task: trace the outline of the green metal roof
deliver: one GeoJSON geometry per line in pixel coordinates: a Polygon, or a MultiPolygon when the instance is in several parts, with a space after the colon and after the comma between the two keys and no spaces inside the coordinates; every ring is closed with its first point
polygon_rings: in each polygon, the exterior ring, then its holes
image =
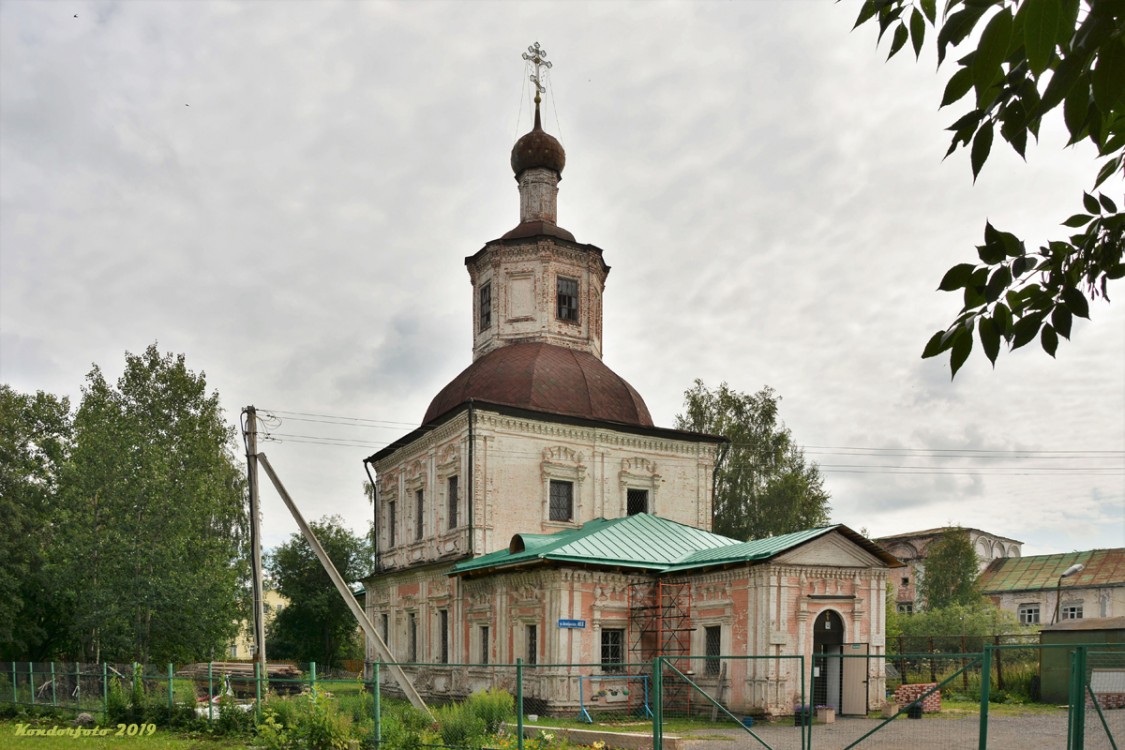
{"type": "Polygon", "coordinates": [[[1058,554],[996,559],[982,572],[978,582],[982,593],[998,593],[1008,591],[1028,591],[1044,589],[1054,589],[1058,584],[1060,575],[1071,565],[1078,563],[1086,566],[1081,572],[1064,579],[1062,584],[1063,588],[1115,585],[1125,585],[1125,547],[1058,554]]]}
{"type": "Polygon", "coordinates": [[[747,542],[736,540],[648,514],[636,514],[625,518],[593,520],[574,530],[550,535],[518,534],[508,548],[457,564],[450,570],[452,575],[542,561],[553,561],[635,568],[659,573],[767,559],[836,529],[844,531],[849,538],[859,536],[842,526],[829,526],[747,542]]]}

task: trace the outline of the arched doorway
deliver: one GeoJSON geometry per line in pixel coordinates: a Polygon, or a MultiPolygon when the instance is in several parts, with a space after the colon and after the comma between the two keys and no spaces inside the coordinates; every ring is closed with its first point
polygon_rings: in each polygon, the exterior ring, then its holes
{"type": "Polygon", "coordinates": [[[825,705],[840,710],[841,706],[842,671],[842,655],[844,640],[844,623],[839,614],[831,610],[825,610],[818,615],[813,626],[813,670],[812,697],[814,705],[825,705]]]}

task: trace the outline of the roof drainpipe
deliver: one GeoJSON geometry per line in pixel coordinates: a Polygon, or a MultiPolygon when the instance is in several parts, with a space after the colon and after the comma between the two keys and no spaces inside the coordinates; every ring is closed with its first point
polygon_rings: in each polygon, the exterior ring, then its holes
{"type": "Polygon", "coordinates": [[[377,572],[380,568],[379,562],[378,541],[378,497],[377,486],[372,476],[368,459],[364,459],[363,463],[368,479],[372,486],[373,522],[372,530],[373,572],[377,572]]]}
{"type": "Polygon", "coordinates": [[[474,553],[473,499],[474,495],[474,431],[473,433],[475,410],[474,400],[470,397],[468,416],[468,437],[469,441],[468,450],[468,476],[467,489],[468,493],[467,502],[468,524],[468,548],[469,556],[472,557],[474,553]]]}

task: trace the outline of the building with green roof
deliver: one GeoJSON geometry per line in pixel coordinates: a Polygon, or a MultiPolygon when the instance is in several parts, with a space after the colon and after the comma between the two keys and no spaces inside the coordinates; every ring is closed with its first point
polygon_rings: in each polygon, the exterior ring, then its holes
{"type": "Polygon", "coordinates": [[[1109,618],[1125,616],[1125,547],[993,560],[977,579],[980,590],[1002,609],[1015,613],[1023,625],[1041,625],[1093,618],[1109,618]],[[1081,570],[1066,577],[1062,575],[1074,566],[1081,566],[1081,570]]]}
{"type": "Polygon", "coordinates": [[[557,191],[566,159],[562,145],[542,129],[537,103],[533,130],[516,142],[510,158],[520,197],[520,224],[464,260],[471,288],[472,362],[433,398],[420,425],[366,459],[375,489],[375,570],[365,581],[365,608],[397,662],[427,664],[409,668],[419,692],[440,701],[497,685],[514,691],[512,663],[532,665],[522,691],[535,713],[576,713],[588,678],[619,697],[645,680],[656,657],[666,658],[664,706],[672,710],[708,705],[700,690],[723,701],[732,711],[763,714],[790,713],[815,675],[818,702],[860,715],[884,699],[881,660],[842,659],[842,653],[883,654],[886,576],[897,560],[846,526],[829,526],[750,542],[711,534],[714,472],[725,437],[657,427],[639,393],[602,361],[602,305],[609,268],[599,247],[579,242],[557,223],[557,191]],[[696,688],[676,676],[692,672],[696,688]]]}

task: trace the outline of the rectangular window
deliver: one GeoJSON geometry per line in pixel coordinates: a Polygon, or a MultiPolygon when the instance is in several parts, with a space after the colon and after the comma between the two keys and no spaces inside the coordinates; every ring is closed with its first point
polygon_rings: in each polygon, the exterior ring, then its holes
{"type": "Polygon", "coordinates": [[[1018,607],[1018,618],[1021,625],[1032,625],[1040,623],[1040,606],[1037,602],[1032,604],[1023,604],[1018,607]]]}
{"type": "Polygon", "coordinates": [[[720,672],[721,636],[722,630],[721,626],[708,626],[704,628],[705,644],[705,652],[704,673],[708,675],[718,676],[720,672]]]}
{"type": "Polygon", "coordinates": [[[643,489],[633,489],[631,488],[627,490],[627,515],[633,515],[648,512],[648,491],[643,489]]]}
{"type": "Polygon", "coordinates": [[[603,672],[624,672],[624,629],[610,629],[602,628],[601,633],[601,667],[603,672]]]}
{"type": "Polygon", "coordinates": [[[387,502],[387,533],[388,547],[394,547],[396,543],[396,525],[397,521],[396,512],[396,505],[394,501],[387,502]]]}
{"type": "Polygon", "coordinates": [[[449,664],[449,615],[448,610],[439,610],[439,648],[438,661],[442,664],[449,664]]]}
{"type": "Polygon", "coordinates": [[[447,491],[448,511],[448,529],[455,529],[458,524],[458,476],[453,476],[448,479],[447,491]]]}
{"type": "Polygon", "coordinates": [[[573,482],[550,480],[549,521],[573,521],[573,482]]]}
{"type": "Polygon", "coordinates": [[[1083,604],[1072,604],[1070,605],[1066,605],[1061,608],[1061,620],[1072,620],[1083,619],[1083,604]]]}
{"type": "Polygon", "coordinates": [[[492,309],[491,290],[491,284],[487,283],[480,287],[479,294],[479,302],[480,330],[483,331],[489,329],[491,325],[491,313],[492,309]]]}
{"type": "Polygon", "coordinates": [[[907,577],[902,577],[901,580],[901,585],[905,587],[905,586],[909,586],[909,581],[911,580],[907,577]]]}
{"type": "Polygon", "coordinates": [[[562,277],[557,277],[557,319],[578,322],[578,280],[562,277]]]}
{"type": "Polygon", "coordinates": [[[526,626],[526,646],[525,663],[529,665],[537,665],[538,646],[537,633],[537,625],[530,624],[526,626]]]}
{"type": "Polygon", "coordinates": [[[913,614],[913,602],[901,602],[896,605],[897,613],[909,615],[913,614]]]}
{"type": "Polygon", "coordinates": [[[418,638],[417,621],[415,613],[408,613],[408,660],[411,662],[418,662],[418,638]]]}
{"type": "Polygon", "coordinates": [[[415,540],[421,540],[423,536],[424,508],[424,490],[418,489],[416,492],[416,506],[415,529],[415,540]]]}
{"type": "Polygon", "coordinates": [[[489,626],[480,626],[479,631],[479,658],[478,660],[480,664],[489,664],[489,651],[490,645],[489,630],[489,626]]]}
{"type": "Polygon", "coordinates": [[[390,646],[389,629],[389,616],[386,612],[381,615],[381,633],[382,639],[385,645],[390,646]]]}

